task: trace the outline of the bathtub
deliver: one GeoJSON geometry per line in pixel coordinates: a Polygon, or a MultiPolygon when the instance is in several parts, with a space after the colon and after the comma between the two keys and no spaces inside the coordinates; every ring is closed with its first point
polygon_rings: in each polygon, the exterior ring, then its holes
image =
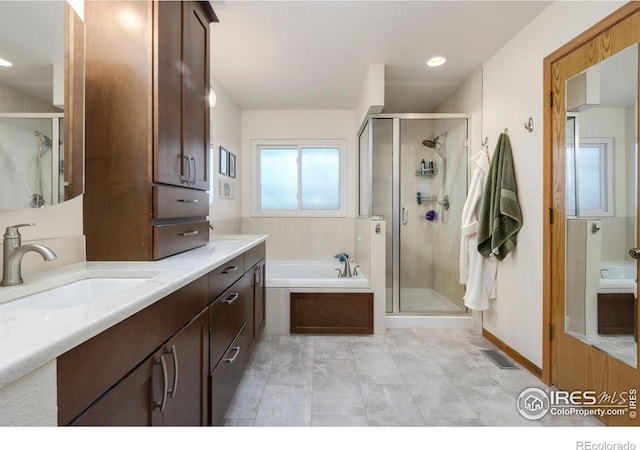
{"type": "MultiPolygon", "coordinates": [[[[328,261],[267,261],[266,274],[266,286],[269,288],[344,288],[348,289],[357,288],[367,288],[370,286],[369,281],[366,276],[362,273],[362,269],[358,267],[358,275],[348,278],[338,278],[338,270],[342,271],[345,264],[330,260],[328,261]]],[[[356,265],[355,263],[352,267],[352,272],[356,265]]]]}
{"type": "Polygon", "coordinates": [[[265,272],[266,300],[265,308],[266,316],[266,322],[263,334],[267,336],[281,336],[290,334],[290,293],[341,293],[374,292],[374,334],[384,334],[385,325],[384,288],[372,287],[370,281],[359,267],[358,275],[350,278],[338,278],[338,269],[342,270],[345,265],[336,260],[316,261],[289,261],[267,260],[265,272]]]}
{"type": "Polygon", "coordinates": [[[635,262],[619,261],[611,261],[607,262],[601,262],[600,267],[600,289],[606,289],[625,290],[632,291],[635,289],[637,276],[637,267],[635,262]]]}

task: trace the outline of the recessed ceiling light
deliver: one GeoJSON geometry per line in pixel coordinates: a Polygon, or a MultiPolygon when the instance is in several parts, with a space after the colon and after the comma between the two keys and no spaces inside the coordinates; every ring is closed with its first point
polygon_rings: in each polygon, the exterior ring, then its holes
{"type": "Polygon", "coordinates": [[[439,56],[437,56],[432,58],[427,61],[427,65],[430,67],[437,67],[442,65],[446,62],[446,58],[439,56]]]}
{"type": "Polygon", "coordinates": [[[12,67],[12,63],[4,59],[0,58],[0,66],[8,67],[12,67]]]}

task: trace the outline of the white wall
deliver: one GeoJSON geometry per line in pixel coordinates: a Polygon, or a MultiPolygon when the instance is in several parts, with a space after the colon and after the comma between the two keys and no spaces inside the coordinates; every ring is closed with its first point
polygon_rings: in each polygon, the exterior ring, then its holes
{"type": "Polygon", "coordinates": [[[523,226],[518,236],[518,248],[500,264],[497,283],[497,298],[489,311],[484,314],[484,328],[512,347],[537,366],[542,367],[542,328],[543,216],[543,174],[542,169],[543,129],[543,58],[621,6],[624,2],[554,2],[483,65],[483,136],[489,137],[490,153],[492,153],[500,132],[508,128],[513,150],[514,161],[523,220],[523,226]],[[530,116],[534,119],[534,133],[529,133],[523,126],[530,116]]]}
{"type": "Polygon", "coordinates": [[[236,164],[238,168],[242,164],[241,145],[241,111],[220,83],[212,76],[211,85],[216,95],[216,105],[211,110],[211,126],[210,131],[211,149],[211,174],[212,184],[210,188],[210,220],[216,228],[213,234],[237,234],[241,232],[241,225],[240,221],[241,211],[240,205],[241,201],[240,190],[241,172],[237,171],[236,178],[232,179],[219,173],[219,147],[221,146],[236,156],[236,164]],[[220,198],[220,182],[221,178],[235,185],[235,199],[220,198]]]}

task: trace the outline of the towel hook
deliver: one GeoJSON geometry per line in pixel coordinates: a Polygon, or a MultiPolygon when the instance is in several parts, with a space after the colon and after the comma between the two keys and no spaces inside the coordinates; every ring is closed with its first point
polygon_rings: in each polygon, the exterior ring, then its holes
{"type": "Polygon", "coordinates": [[[504,130],[504,134],[508,135],[508,128],[505,128],[504,130]]]}
{"type": "Polygon", "coordinates": [[[531,117],[529,117],[528,121],[524,123],[524,128],[530,132],[530,133],[533,132],[534,127],[533,122],[533,118],[531,117]]]}
{"type": "Polygon", "coordinates": [[[484,142],[480,145],[482,145],[482,148],[487,149],[489,148],[489,142],[488,137],[485,137],[484,142]]]}

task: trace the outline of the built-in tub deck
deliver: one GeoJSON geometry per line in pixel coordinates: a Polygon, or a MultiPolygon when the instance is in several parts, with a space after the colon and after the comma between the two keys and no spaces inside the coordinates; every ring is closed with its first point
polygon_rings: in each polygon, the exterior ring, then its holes
{"type": "MultiPolygon", "coordinates": [[[[336,261],[268,261],[266,269],[267,304],[267,324],[265,334],[279,335],[294,334],[372,334],[374,319],[373,295],[369,281],[360,268],[356,269],[358,274],[351,277],[339,277],[338,273],[344,269],[343,264],[336,261]]],[[[353,272],[357,263],[351,266],[353,272]]]]}

